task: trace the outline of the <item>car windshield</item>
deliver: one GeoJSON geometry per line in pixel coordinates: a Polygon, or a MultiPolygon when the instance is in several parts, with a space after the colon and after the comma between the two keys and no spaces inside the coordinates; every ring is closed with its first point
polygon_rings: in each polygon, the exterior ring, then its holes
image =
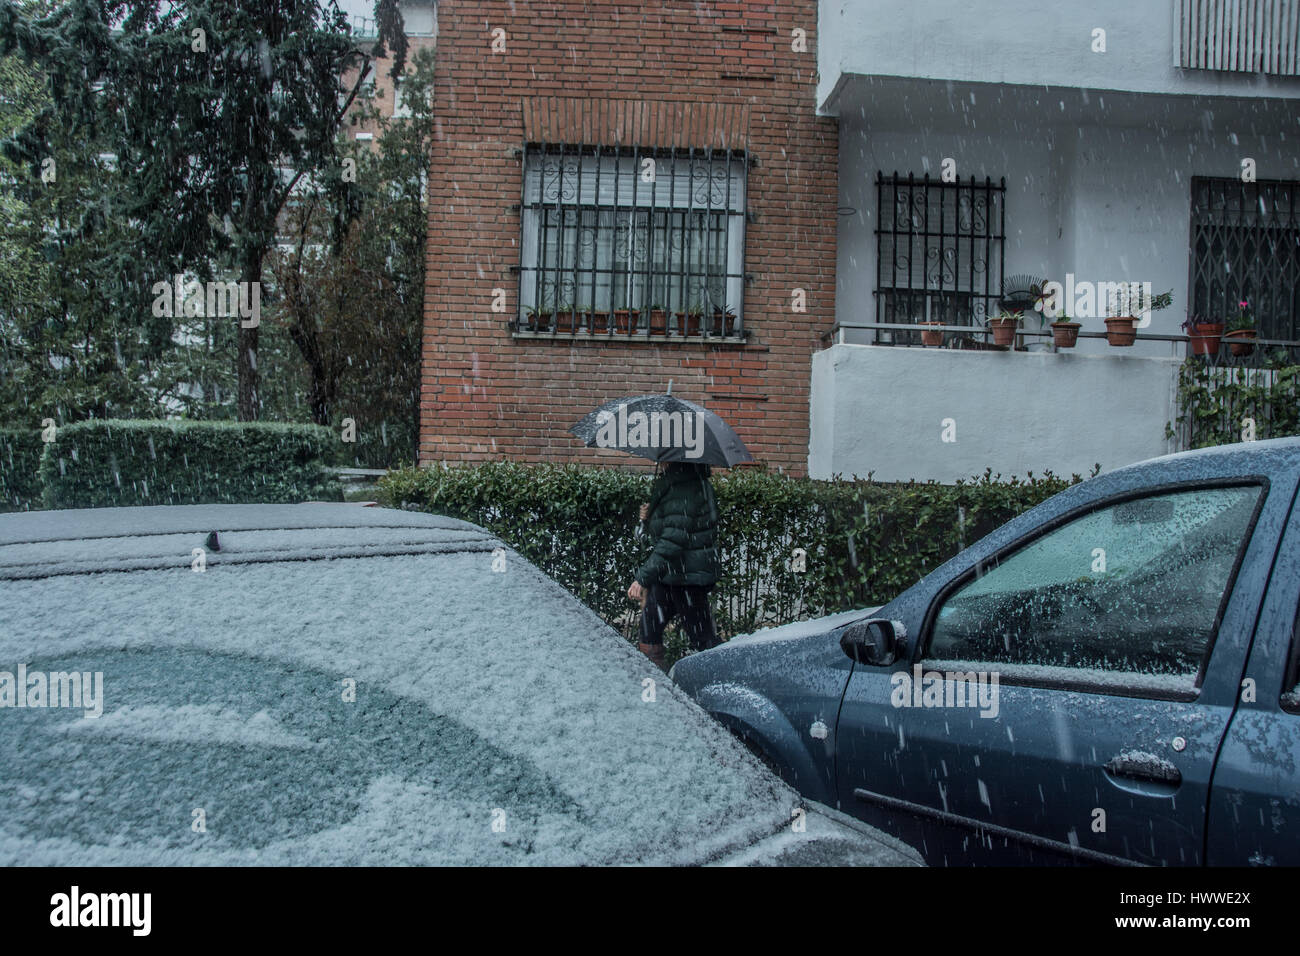
{"type": "Polygon", "coordinates": [[[0,750],[19,771],[0,778],[0,857],[32,863],[435,863],[442,864],[694,862],[774,832],[788,821],[797,798],[588,610],[512,552],[479,552],[221,564],[196,574],[188,567],[6,580],[0,588],[0,671],[102,674],[101,717],[70,708],[13,709],[0,724],[0,750]]]}

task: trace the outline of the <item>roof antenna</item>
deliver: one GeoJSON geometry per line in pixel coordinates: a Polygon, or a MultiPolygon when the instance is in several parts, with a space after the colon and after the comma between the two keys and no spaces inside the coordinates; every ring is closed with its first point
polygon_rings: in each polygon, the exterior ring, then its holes
{"type": "Polygon", "coordinates": [[[670,378],[667,388],[667,396],[671,397],[672,385],[672,381],[670,378]]]}

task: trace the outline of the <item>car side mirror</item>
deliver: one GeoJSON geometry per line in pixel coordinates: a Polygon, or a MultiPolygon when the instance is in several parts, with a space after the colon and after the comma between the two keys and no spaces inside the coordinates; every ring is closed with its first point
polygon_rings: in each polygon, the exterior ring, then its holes
{"type": "Polygon", "coordinates": [[[856,662],[873,666],[887,666],[892,664],[900,657],[906,638],[906,629],[901,621],[895,621],[882,618],[874,618],[852,624],[841,634],[840,645],[845,654],[856,662]]]}

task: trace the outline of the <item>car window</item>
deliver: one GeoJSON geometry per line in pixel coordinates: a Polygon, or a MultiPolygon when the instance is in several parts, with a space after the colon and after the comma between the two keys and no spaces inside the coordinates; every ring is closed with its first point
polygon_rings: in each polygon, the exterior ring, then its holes
{"type": "Polygon", "coordinates": [[[937,662],[995,665],[1004,680],[1128,687],[1160,693],[1194,693],[1198,674],[1211,644],[1221,605],[1249,531],[1261,490],[1257,485],[1195,489],[1129,500],[1095,510],[1052,530],[994,564],[981,567],[974,578],[943,599],[934,620],[927,657],[937,662]]]}

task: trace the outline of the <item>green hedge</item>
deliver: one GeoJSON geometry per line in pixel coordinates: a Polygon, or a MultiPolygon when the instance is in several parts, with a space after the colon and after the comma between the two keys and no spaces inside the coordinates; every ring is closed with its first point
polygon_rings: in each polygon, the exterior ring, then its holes
{"type": "MultiPolygon", "coordinates": [[[[1006,481],[990,474],[954,485],[931,483],[885,484],[867,480],[812,481],[747,468],[713,475],[719,504],[723,576],[714,595],[715,618],[723,636],[842,610],[885,603],[977,538],[1074,482],[1051,476],[1006,481]],[[794,570],[795,548],[805,550],[805,571],[794,570]]],[[[614,626],[630,636],[635,617],[624,593],[649,544],[634,537],[638,506],[646,497],[650,478],[642,473],[567,465],[525,465],[503,462],[469,466],[442,466],[394,471],[379,481],[379,500],[386,505],[460,517],[488,528],[553,577],[614,626]]]]}
{"type": "Polygon", "coordinates": [[[43,448],[42,434],[39,428],[25,429],[0,429],[0,512],[30,510],[41,506],[41,486],[38,472],[43,448]]]}
{"type": "Polygon", "coordinates": [[[59,429],[55,441],[46,446],[40,469],[45,507],[62,508],[168,504],[268,502],[272,503],[342,499],[341,489],[323,464],[337,439],[329,429],[316,425],[162,420],[95,420],[74,423],[59,429]]]}

